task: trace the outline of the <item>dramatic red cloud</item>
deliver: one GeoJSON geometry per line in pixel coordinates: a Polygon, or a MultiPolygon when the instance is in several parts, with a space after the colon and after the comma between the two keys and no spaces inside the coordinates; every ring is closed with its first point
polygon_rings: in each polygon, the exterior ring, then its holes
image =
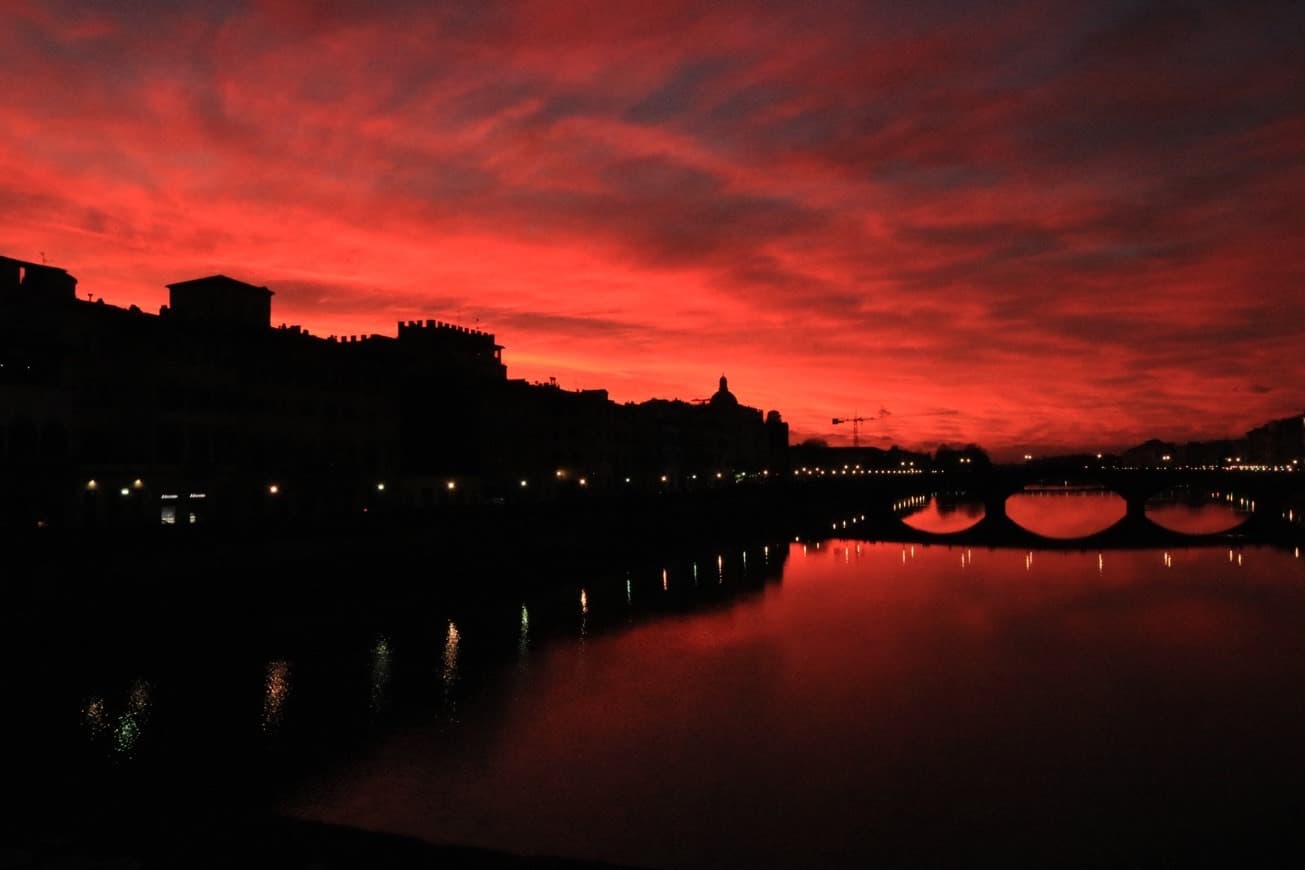
{"type": "Polygon", "coordinates": [[[476,324],[499,335],[512,376],[609,389],[615,400],[707,396],[722,370],[743,402],[784,412],[798,436],[848,437],[828,420],[862,412],[871,443],[980,442],[1002,453],[1074,447],[1104,450],[1155,436],[1179,439],[1228,435],[1305,406],[1305,208],[1305,82],[1299,6],[1267,3],[1226,11],[1208,6],[1089,3],[1076,8],[948,3],[471,3],[215,2],[185,6],[156,0],[91,9],[84,3],[7,0],[0,49],[0,253],[66,266],[84,290],[114,303],[158,307],[166,283],[219,271],[274,288],[274,317],[322,333],[392,333],[397,319],[432,316],[476,324]]]}

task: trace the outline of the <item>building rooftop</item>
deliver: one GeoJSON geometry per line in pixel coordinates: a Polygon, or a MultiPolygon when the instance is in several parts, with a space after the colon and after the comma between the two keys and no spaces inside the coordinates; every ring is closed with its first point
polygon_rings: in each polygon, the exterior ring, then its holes
{"type": "Polygon", "coordinates": [[[192,290],[198,290],[210,292],[246,293],[256,292],[269,297],[275,294],[268,287],[251,284],[220,274],[165,285],[169,290],[174,291],[180,290],[184,292],[192,290]]]}

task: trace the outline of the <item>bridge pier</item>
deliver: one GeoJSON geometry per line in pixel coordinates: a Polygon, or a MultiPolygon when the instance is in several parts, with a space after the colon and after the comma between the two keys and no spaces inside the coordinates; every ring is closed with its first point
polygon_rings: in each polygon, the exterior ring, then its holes
{"type": "Polygon", "coordinates": [[[997,523],[1004,521],[1009,522],[1009,518],[1006,509],[1006,503],[1011,494],[1004,490],[985,492],[983,500],[985,515],[984,519],[997,523]]]}
{"type": "Polygon", "coordinates": [[[1017,542],[1029,537],[1032,534],[1010,519],[1006,507],[1007,499],[1013,494],[1004,488],[994,490],[983,493],[984,515],[977,525],[960,534],[1006,542],[1017,542]]]}
{"type": "Polygon", "coordinates": [[[1131,520],[1143,519],[1146,518],[1146,505],[1149,497],[1145,494],[1129,493],[1124,495],[1126,506],[1126,519],[1131,520]]]}

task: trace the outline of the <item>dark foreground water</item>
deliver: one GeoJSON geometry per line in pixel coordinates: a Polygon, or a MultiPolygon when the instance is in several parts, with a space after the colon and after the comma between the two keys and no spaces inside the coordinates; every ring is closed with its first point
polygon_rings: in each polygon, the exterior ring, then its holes
{"type": "MultiPolygon", "coordinates": [[[[1305,750],[1305,569],[1294,554],[1263,550],[1091,553],[990,552],[831,540],[819,546],[794,544],[781,582],[727,608],[664,619],[612,634],[526,650],[494,690],[502,699],[491,710],[468,711],[453,728],[439,721],[411,724],[287,805],[298,815],[441,840],[659,866],[865,866],[871,861],[999,855],[1055,860],[1127,857],[1136,850],[1191,855],[1288,842],[1301,818],[1305,750]]],[[[622,612],[625,600],[587,595],[590,613],[622,612]]],[[[431,680],[456,657],[457,636],[451,627],[431,680]]]]}
{"type": "MultiPolygon", "coordinates": [[[[969,549],[833,539],[752,545],[605,571],[588,568],[544,586],[477,600],[433,600],[374,610],[306,632],[288,624],[250,637],[239,620],[194,631],[150,629],[163,614],[91,630],[95,643],[27,641],[26,658],[10,657],[10,791],[26,798],[36,825],[94,819],[150,837],[151,819],[220,814],[234,806],[466,845],[656,867],[756,866],[794,867],[1013,860],[1073,863],[1209,858],[1250,861],[1269,845],[1297,852],[1305,800],[1305,566],[1296,549],[1240,548],[1066,552],[969,549]]],[[[1065,521],[1081,525],[1088,507],[1072,502],[1065,521]]]]}

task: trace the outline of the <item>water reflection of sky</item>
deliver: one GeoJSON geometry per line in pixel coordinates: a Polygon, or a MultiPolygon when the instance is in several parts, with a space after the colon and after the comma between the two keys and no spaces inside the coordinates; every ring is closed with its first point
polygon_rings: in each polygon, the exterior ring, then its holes
{"type": "Polygon", "coordinates": [[[1111,492],[1091,490],[1068,489],[1056,492],[1023,492],[1012,495],[1006,502],[1006,514],[1017,524],[1037,534],[1052,538],[1074,538],[1087,536],[1108,528],[1126,515],[1127,506],[1123,498],[1111,492]]]}
{"type": "MultiPolygon", "coordinates": [[[[996,825],[1025,819],[1065,837],[1064,818],[1088,818],[1118,804],[1140,813],[1218,784],[1225,794],[1253,789],[1259,776],[1305,777],[1305,761],[1292,757],[1305,705],[1294,688],[1305,674],[1305,577],[1298,549],[1240,548],[1051,552],[816,539],[707,550],[688,556],[586,571],[513,593],[365,617],[300,642],[200,641],[188,648],[141,642],[135,656],[64,690],[65,678],[41,681],[44,689],[66,693],[57,722],[36,758],[69,758],[88,806],[144,800],[222,785],[227,800],[252,801],[251,779],[295,767],[313,778],[286,806],[305,816],[450,841],[655,866],[780,865],[890,863],[936,823],[952,842],[964,842],[972,805],[990,806],[996,825]],[[1035,793],[1069,809],[1054,819],[1035,793]],[[1198,728],[1170,739],[1171,719],[1198,728]]],[[[1096,495],[1040,495],[1042,516],[1110,525],[1109,503],[1096,495]]],[[[1229,509],[1183,496],[1148,504],[1151,515],[1178,506],[1206,523],[1229,509]]],[[[982,508],[949,495],[945,504],[922,499],[917,515],[974,517],[982,508]]],[[[861,515],[848,515],[848,534],[862,531],[861,515]]]]}
{"type": "Polygon", "coordinates": [[[922,531],[945,534],[964,530],[974,525],[985,516],[983,503],[961,495],[930,495],[919,497],[904,507],[900,514],[907,525],[922,531]]]}
{"type": "MultiPolygon", "coordinates": [[[[697,610],[611,632],[564,640],[532,651],[530,669],[517,669],[489,691],[512,699],[464,716],[456,747],[434,729],[404,732],[292,805],[303,816],[454,842],[655,866],[851,866],[962,854],[977,836],[990,846],[1019,842],[1026,858],[1048,861],[1086,844],[1110,850],[1102,836],[1142,819],[1155,836],[1198,838],[1230,826],[1259,824],[1299,805],[1274,804],[1264,782],[1298,781],[1305,771],[1298,743],[1305,702],[1297,689],[1305,675],[1305,571],[1297,554],[1265,548],[1086,552],[1029,552],[835,541],[792,545],[781,583],[723,608],[697,610]]],[[[629,607],[624,579],[611,594],[589,585],[577,607],[585,621],[600,622],[629,607]]],[[[671,570],[663,593],[660,572],[651,575],[648,593],[673,595],[677,574],[671,570]]],[[[519,640],[524,618],[510,614],[506,634],[519,640]]]]}
{"type": "Polygon", "coordinates": [[[1147,516],[1154,522],[1166,528],[1188,534],[1209,534],[1227,531],[1241,525],[1254,511],[1254,502],[1232,493],[1214,492],[1195,492],[1180,490],[1161,493],[1149,500],[1146,507],[1147,516]]]}
{"type": "MultiPolygon", "coordinates": [[[[1124,500],[1112,492],[1077,488],[1016,493],[1006,503],[1007,515],[1018,524],[1036,533],[1053,538],[1077,538],[1103,531],[1121,519],[1127,510],[1124,500]]],[[[1252,503],[1236,494],[1177,491],[1157,494],[1146,505],[1147,516],[1158,525],[1187,534],[1210,534],[1230,530],[1241,524],[1252,513],[1252,503]]],[[[980,521],[985,515],[983,503],[962,493],[922,495],[903,499],[895,507],[905,523],[913,528],[938,534],[947,534],[965,530],[980,521]]]]}

